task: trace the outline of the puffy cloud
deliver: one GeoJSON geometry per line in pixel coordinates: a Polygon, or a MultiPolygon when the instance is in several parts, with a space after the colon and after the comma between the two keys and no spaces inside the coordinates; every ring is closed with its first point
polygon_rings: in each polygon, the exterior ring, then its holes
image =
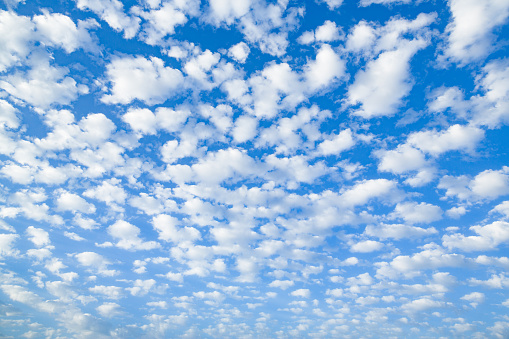
{"type": "Polygon", "coordinates": [[[428,297],[423,297],[425,298],[416,299],[403,305],[401,307],[404,312],[413,313],[422,312],[432,308],[440,308],[444,306],[444,302],[433,300],[432,299],[428,297]]]}
{"type": "Polygon", "coordinates": [[[159,239],[166,241],[172,242],[176,244],[183,242],[192,242],[196,240],[201,239],[201,233],[195,228],[187,226],[183,227],[177,227],[179,220],[171,216],[163,214],[161,214],[153,218],[152,223],[154,227],[159,233],[159,239]]]}
{"type": "Polygon", "coordinates": [[[90,267],[95,273],[105,276],[113,276],[118,274],[119,272],[115,270],[108,269],[108,266],[112,263],[101,255],[97,253],[93,252],[83,252],[74,255],[80,264],[86,267],[90,267]]]}
{"type": "Polygon", "coordinates": [[[452,177],[454,176],[444,176],[440,181],[438,187],[446,190],[446,196],[455,196],[462,200],[475,199],[473,200],[484,199],[494,199],[503,195],[509,194],[509,178],[507,174],[509,170],[506,166],[499,170],[486,170],[480,173],[471,179],[466,176],[452,177]]]}
{"type": "Polygon", "coordinates": [[[267,286],[272,287],[274,287],[279,288],[283,290],[285,290],[294,285],[294,281],[290,280],[274,280],[267,286]]]}
{"type": "Polygon", "coordinates": [[[34,25],[30,18],[23,16],[19,16],[12,11],[1,11],[0,12],[0,43],[3,47],[0,53],[0,73],[11,67],[19,63],[30,53],[31,47],[29,43],[33,37],[34,25]]]}
{"type": "Polygon", "coordinates": [[[319,26],[313,31],[307,31],[302,34],[298,39],[299,42],[303,44],[310,44],[314,42],[329,42],[341,39],[340,30],[336,25],[336,23],[329,20],[326,20],[323,25],[319,26]]]}
{"type": "Polygon", "coordinates": [[[122,315],[123,313],[120,309],[120,305],[110,302],[106,302],[108,303],[104,303],[96,308],[96,309],[100,315],[107,318],[111,318],[113,317],[122,315]]]}
{"type": "Polygon", "coordinates": [[[430,244],[423,246],[423,250],[412,255],[398,255],[389,263],[384,262],[376,264],[380,267],[377,270],[377,277],[390,279],[395,278],[401,275],[409,277],[419,275],[421,270],[434,269],[445,267],[463,267],[466,263],[464,256],[457,254],[452,254],[448,253],[442,248],[431,242],[430,244]]]}
{"type": "Polygon", "coordinates": [[[138,56],[136,57],[119,57],[114,59],[108,64],[106,73],[109,81],[112,85],[111,94],[105,94],[101,99],[104,103],[113,104],[126,104],[136,100],[141,100],[148,104],[162,103],[172,96],[178,91],[183,79],[182,73],[178,70],[170,67],[165,67],[163,60],[156,57],[146,58],[138,56]]]}
{"type": "Polygon", "coordinates": [[[27,235],[29,236],[29,240],[35,245],[38,247],[49,245],[51,242],[49,238],[49,233],[43,229],[39,228],[36,228],[32,226],[29,226],[26,231],[27,235]]]}
{"type": "Polygon", "coordinates": [[[404,143],[393,150],[381,150],[374,153],[381,160],[378,166],[379,170],[389,172],[396,174],[406,173],[404,172],[418,170],[426,166],[427,162],[423,153],[419,150],[404,143]]]}
{"type": "Polygon", "coordinates": [[[114,238],[118,240],[116,246],[122,249],[131,250],[149,250],[160,247],[159,243],[155,241],[151,241],[145,242],[140,238],[139,239],[140,230],[139,228],[123,220],[119,220],[112,225],[108,227],[108,234],[114,238]]]}
{"type": "Polygon", "coordinates": [[[19,72],[9,75],[0,82],[0,87],[10,95],[34,106],[45,108],[55,105],[66,105],[77,99],[78,95],[88,93],[88,87],[84,85],[78,85],[74,79],[65,75],[68,73],[68,69],[64,67],[54,67],[49,64],[49,61],[42,58],[34,58],[32,61],[32,68],[25,73],[19,72]]]}
{"type": "Polygon", "coordinates": [[[108,180],[105,180],[101,185],[94,188],[91,188],[84,192],[83,195],[90,198],[94,198],[107,204],[124,204],[128,196],[122,186],[120,185],[121,181],[118,179],[112,179],[108,180]]]}
{"type": "Polygon", "coordinates": [[[93,293],[102,295],[107,298],[112,299],[118,299],[122,298],[123,293],[121,292],[124,290],[120,287],[116,286],[111,286],[97,285],[89,288],[89,291],[93,293]]]}
{"type": "Polygon", "coordinates": [[[407,202],[403,203],[398,203],[395,208],[393,216],[401,218],[410,223],[428,223],[442,219],[442,211],[440,207],[430,204],[425,203],[423,202],[419,204],[415,202],[407,202]]]}
{"type": "Polygon", "coordinates": [[[397,194],[396,182],[385,179],[373,179],[371,180],[366,180],[358,182],[351,188],[345,191],[341,196],[341,200],[344,205],[350,206],[363,205],[367,203],[370,199],[386,197],[392,194],[397,194]]]}
{"type": "Polygon", "coordinates": [[[350,248],[351,253],[352,252],[363,253],[368,253],[381,250],[384,246],[384,244],[380,242],[371,240],[364,240],[366,241],[361,241],[352,245],[350,248]]]}
{"type": "Polygon", "coordinates": [[[410,74],[409,63],[412,56],[428,44],[423,41],[415,40],[396,50],[383,52],[376,60],[369,62],[365,70],[361,70],[356,74],[354,83],[348,88],[348,101],[350,105],[354,105],[360,104],[360,108],[354,111],[354,114],[367,118],[391,115],[395,113],[402,103],[402,99],[409,93],[412,87],[412,82],[410,79],[410,74]]]}
{"type": "Polygon", "coordinates": [[[95,20],[79,21],[77,26],[71,18],[65,15],[58,13],[51,13],[43,10],[43,15],[34,16],[32,21],[36,24],[37,33],[42,35],[46,44],[57,46],[62,48],[68,53],[70,53],[81,47],[88,50],[96,49],[93,40],[88,31],[89,28],[93,28],[99,26],[95,20]]]}
{"type": "Polygon", "coordinates": [[[246,60],[249,55],[250,51],[250,49],[247,44],[243,42],[238,42],[240,43],[236,44],[229,48],[228,52],[229,53],[227,54],[240,63],[245,63],[246,60]]]}
{"type": "Polygon", "coordinates": [[[142,11],[135,11],[143,18],[147,21],[140,35],[145,42],[150,45],[155,45],[163,42],[163,40],[167,35],[171,35],[175,33],[175,28],[186,23],[188,19],[184,11],[173,3],[171,2],[164,2],[160,8],[156,9],[152,9],[148,12],[142,11]]]}
{"type": "Polygon", "coordinates": [[[381,239],[392,239],[399,240],[407,238],[417,238],[434,235],[439,232],[433,227],[427,228],[423,228],[412,226],[400,224],[382,224],[377,226],[369,225],[366,228],[364,233],[369,236],[377,237],[381,239]]]}
{"type": "Polygon", "coordinates": [[[452,16],[452,22],[447,25],[446,30],[448,34],[448,45],[446,51],[446,55],[453,60],[463,64],[475,61],[486,56],[492,50],[493,38],[492,30],[496,27],[504,24],[509,16],[509,4],[503,1],[491,0],[480,2],[473,0],[449,0],[448,3],[452,16]]]}
{"type": "Polygon", "coordinates": [[[467,294],[460,298],[461,300],[465,300],[469,302],[474,307],[475,307],[479,304],[484,302],[485,300],[485,294],[480,292],[473,292],[468,294],[467,294]]]}
{"type": "Polygon", "coordinates": [[[509,241],[509,223],[502,221],[496,221],[491,224],[483,226],[473,226],[469,228],[478,235],[474,236],[465,236],[462,234],[456,233],[448,235],[444,235],[442,239],[443,245],[452,249],[457,248],[464,251],[478,251],[493,250],[502,243],[509,241]]]}
{"type": "Polygon", "coordinates": [[[306,83],[312,91],[328,86],[336,79],[343,77],[345,70],[345,63],[333,50],[328,44],[323,44],[317,52],[315,61],[311,61],[306,65],[305,72],[306,83]]]}
{"type": "Polygon", "coordinates": [[[119,32],[124,30],[124,37],[128,39],[133,38],[138,31],[140,19],[135,17],[128,16],[124,12],[123,4],[117,0],[77,0],[77,7],[81,10],[90,10],[97,14],[102,19],[106,21],[110,27],[119,32]]]}
{"type": "Polygon", "coordinates": [[[227,24],[232,24],[234,20],[246,14],[251,6],[251,0],[210,0],[209,4],[210,6],[210,14],[214,22],[218,25],[223,22],[227,24]]]}
{"type": "Polygon", "coordinates": [[[509,287],[509,277],[506,276],[504,272],[500,274],[492,274],[490,278],[487,280],[480,280],[476,278],[471,278],[468,280],[471,285],[481,286],[485,286],[491,288],[495,288],[500,289],[509,287]]]}
{"type": "Polygon", "coordinates": [[[360,52],[369,50],[374,44],[377,38],[377,34],[376,30],[365,21],[361,21],[351,29],[350,33],[348,34],[345,47],[350,51],[356,52],[360,52]]]}
{"type": "Polygon", "coordinates": [[[376,59],[369,61],[364,69],[357,72],[354,83],[349,86],[346,102],[352,106],[361,106],[353,110],[353,114],[368,118],[392,115],[397,112],[402,103],[403,98],[409,94],[413,84],[410,74],[410,60],[418,51],[426,47],[429,43],[426,33],[427,28],[435,19],[436,15],[420,13],[413,21],[401,19],[393,19],[387,22],[386,25],[376,30],[370,27],[363,21],[356,26],[348,36],[346,46],[354,51],[359,52],[371,59],[373,55],[378,55],[376,59]],[[402,37],[406,34],[414,34],[417,36],[411,41],[402,37]]]}
{"type": "Polygon", "coordinates": [[[57,205],[57,210],[62,211],[70,211],[74,213],[79,212],[87,214],[96,212],[95,206],[76,194],[65,191],[62,190],[59,195],[56,201],[57,205]]]}
{"type": "Polygon", "coordinates": [[[461,150],[470,152],[474,151],[477,145],[484,137],[484,131],[476,127],[457,125],[458,124],[451,126],[444,132],[428,131],[412,133],[407,139],[407,143],[429,154],[436,156],[448,151],[461,150]]]}
{"type": "Polygon", "coordinates": [[[13,233],[9,234],[0,234],[0,258],[2,258],[8,256],[15,256],[20,253],[19,252],[16,248],[13,247],[14,243],[19,236],[16,234],[11,234],[13,233]]]}
{"type": "Polygon", "coordinates": [[[343,2],[343,0],[317,0],[320,2],[325,2],[331,11],[341,6],[343,2]]]}
{"type": "Polygon", "coordinates": [[[384,5],[401,4],[408,4],[412,2],[414,0],[360,0],[359,5],[364,7],[368,6],[372,4],[380,4],[384,5]]]}
{"type": "Polygon", "coordinates": [[[298,289],[292,292],[289,294],[295,297],[308,298],[311,296],[311,293],[309,289],[298,289]]]}

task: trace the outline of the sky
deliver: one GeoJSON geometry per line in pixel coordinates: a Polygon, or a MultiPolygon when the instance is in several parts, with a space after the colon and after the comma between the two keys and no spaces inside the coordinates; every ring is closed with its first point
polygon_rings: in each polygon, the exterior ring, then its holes
{"type": "Polygon", "coordinates": [[[124,0],[3,0],[0,5],[0,338],[509,338],[509,57],[509,0],[124,0]]]}

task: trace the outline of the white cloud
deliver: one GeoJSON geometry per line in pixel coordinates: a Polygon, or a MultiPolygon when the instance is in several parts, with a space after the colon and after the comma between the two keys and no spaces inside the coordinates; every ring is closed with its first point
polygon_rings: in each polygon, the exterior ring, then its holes
{"type": "Polygon", "coordinates": [[[473,152],[478,144],[484,137],[484,131],[476,127],[468,126],[464,126],[456,124],[451,126],[445,131],[440,132],[434,131],[423,131],[410,134],[407,140],[407,143],[418,149],[431,155],[436,156],[448,151],[462,151],[473,152]]]}
{"type": "Polygon", "coordinates": [[[79,21],[77,26],[71,18],[65,15],[58,13],[50,13],[47,11],[43,10],[43,15],[34,16],[32,21],[36,24],[37,33],[42,35],[42,39],[46,44],[61,47],[68,53],[70,53],[81,47],[88,50],[91,50],[95,48],[93,40],[87,29],[99,26],[95,20],[79,21]]]}
{"type": "Polygon", "coordinates": [[[401,218],[410,223],[428,223],[442,219],[442,211],[440,207],[422,202],[419,204],[415,202],[406,202],[404,203],[398,203],[395,208],[393,216],[401,218]]]}
{"type": "Polygon", "coordinates": [[[412,226],[400,224],[382,224],[377,226],[368,225],[365,230],[365,234],[369,236],[377,237],[381,239],[392,239],[399,240],[407,238],[417,238],[434,235],[439,232],[433,227],[427,228],[423,228],[412,226]]]}
{"type": "Polygon", "coordinates": [[[445,54],[453,60],[464,64],[478,60],[484,57],[492,50],[493,38],[492,30],[496,27],[504,24],[509,16],[509,5],[506,1],[488,0],[480,2],[475,0],[449,0],[448,4],[450,8],[452,16],[452,22],[445,28],[448,35],[448,45],[445,54]]]}
{"type": "Polygon", "coordinates": [[[414,0],[360,0],[359,5],[364,7],[368,6],[372,4],[380,4],[384,5],[401,4],[408,4],[412,2],[414,0]]]}
{"type": "Polygon", "coordinates": [[[101,316],[108,318],[117,317],[115,316],[120,316],[124,313],[120,310],[120,305],[111,302],[107,302],[102,304],[96,308],[96,309],[101,316]]]}
{"type": "Polygon", "coordinates": [[[416,52],[427,46],[427,42],[420,40],[413,40],[398,49],[381,53],[377,59],[368,63],[365,70],[361,70],[356,74],[354,83],[348,88],[348,103],[354,106],[360,103],[360,108],[354,111],[354,114],[367,118],[392,115],[396,113],[398,109],[402,104],[402,99],[409,94],[412,87],[412,81],[410,77],[410,60],[416,52]]]}
{"type": "Polygon", "coordinates": [[[433,300],[428,297],[418,299],[414,300],[405,304],[401,307],[404,312],[413,313],[422,312],[432,308],[440,308],[444,306],[444,302],[433,300]]]}
{"type": "Polygon", "coordinates": [[[509,118],[508,110],[509,104],[509,59],[498,59],[490,62],[483,68],[482,77],[478,79],[478,83],[484,91],[484,96],[478,95],[474,96],[467,102],[462,105],[473,105],[474,116],[473,117],[473,123],[494,128],[498,127],[502,124],[509,124],[509,118]]]}
{"type": "Polygon", "coordinates": [[[455,196],[459,199],[464,200],[474,199],[472,200],[489,199],[491,200],[504,195],[509,194],[509,178],[508,174],[509,168],[503,166],[503,170],[486,170],[478,174],[472,179],[466,176],[452,177],[454,176],[444,176],[440,181],[438,187],[446,190],[446,196],[455,196]]]}
{"type": "Polygon", "coordinates": [[[345,63],[334,51],[328,44],[323,44],[317,52],[315,61],[311,61],[306,65],[304,74],[306,79],[307,86],[313,91],[329,86],[335,79],[340,79],[345,74],[345,63]]]}
{"type": "Polygon", "coordinates": [[[16,234],[0,234],[0,258],[2,258],[8,256],[15,256],[19,254],[19,251],[13,246],[16,239],[20,237],[16,234]]]}
{"type": "Polygon", "coordinates": [[[239,42],[239,43],[232,46],[228,51],[228,55],[240,63],[245,63],[246,60],[249,55],[250,51],[250,49],[247,44],[243,42],[239,42]]]}
{"type": "Polygon", "coordinates": [[[79,212],[87,214],[93,213],[96,211],[96,207],[93,204],[89,203],[83,198],[76,194],[61,190],[58,197],[56,201],[57,205],[57,210],[62,211],[70,211],[74,213],[79,212]]]}
{"type": "Polygon", "coordinates": [[[149,250],[160,247],[159,243],[155,241],[151,241],[145,242],[140,238],[139,239],[140,230],[139,228],[127,222],[122,220],[118,220],[112,225],[108,227],[108,234],[119,241],[116,244],[117,247],[128,250],[149,250]]]}
{"type": "Polygon", "coordinates": [[[274,280],[267,286],[272,287],[274,287],[279,288],[283,290],[285,290],[294,285],[294,281],[290,280],[274,280]]]}
{"type": "Polygon", "coordinates": [[[174,3],[170,2],[164,2],[160,8],[156,9],[152,9],[148,12],[140,11],[139,15],[147,21],[140,35],[145,42],[150,45],[154,45],[162,43],[164,38],[168,35],[171,35],[175,33],[175,28],[186,23],[188,19],[183,11],[176,7],[174,3]]]}
{"type": "Polygon", "coordinates": [[[24,58],[30,53],[31,47],[29,43],[33,37],[34,25],[28,17],[23,16],[19,16],[12,11],[6,11],[0,10],[0,43],[3,47],[0,52],[0,73],[11,67],[23,61],[24,58]]]}
{"type": "Polygon", "coordinates": [[[336,155],[342,152],[351,148],[356,144],[352,136],[352,133],[350,129],[344,129],[339,134],[335,135],[331,135],[332,139],[327,139],[320,143],[317,150],[320,155],[328,156],[329,155],[336,155]]]}
{"type": "Polygon", "coordinates": [[[393,279],[401,275],[409,277],[413,277],[420,274],[420,271],[430,269],[435,269],[443,267],[461,267],[465,265],[465,260],[464,256],[457,254],[452,254],[448,253],[441,247],[433,243],[431,243],[424,246],[422,251],[410,255],[398,255],[389,263],[382,262],[377,264],[378,267],[376,277],[393,279]]]}
{"type": "Polygon", "coordinates": [[[311,294],[310,290],[308,289],[298,289],[292,292],[289,294],[295,297],[308,298],[310,298],[311,294]]]}
{"type": "Polygon", "coordinates": [[[183,227],[178,227],[179,220],[171,216],[163,214],[160,214],[152,219],[152,223],[154,227],[159,234],[159,239],[166,241],[172,242],[176,244],[183,242],[192,242],[201,239],[201,233],[195,228],[187,226],[183,227]]]}
{"type": "Polygon", "coordinates": [[[12,96],[37,107],[47,108],[53,105],[66,105],[77,99],[78,95],[88,93],[88,87],[84,85],[78,85],[74,79],[66,75],[69,71],[64,67],[54,67],[50,65],[48,60],[44,58],[33,57],[31,62],[32,68],[25,73],[19,72],[10,75],[4,78],[5,80],[0,81],[0,87],[12,96]]]}
{"type": "Polygon", "coordinates": [[[10,128],[14,129],[18,127],[19,125],[19,120],[17,116],[17,111],[12,105],[7,102],[3,100],[0,100],[0,127],[6,128],[10,128]]]}
{"type": "Polygon", "coordinates": [[[500,274],[492,274],[490,278],[487,280],[480,280],[475,278],[471,278],[467,281],[472,285],[481,286],[485,286],[491,288],[495,288],[499,289],[508,288],[509,286],[509,277],[506,276],[504,272],[500,274]]]}
{"type": "Polygon", "coordinates": [[[364,240],[366,241],[361,241],[352,245],[351,244],[350,250],[351,252],[362,253],[368,253],[381,250],[384,246],[384,244],[380,242],[371,240],[364,240]]]}
{"type": "Polygon", "coordinates": [[[326,20],[323,25],[319,26],[313,31],[307,31],[302,34],[297,40],[302,44],[310,44],[316,42],[328,42],[335,41],[341,39],[339,27],[336,26],[336,23],[329,20],[326,20]]]}
{"type": "Polygon", "coordinates": [[[80,264],[86,267],[90,267],[95,273],[105,276],[116,276],[119,272],[115,270],[108,269],[108,267],[111,263],[105,258],[101,255],[97,253],[93,252],[83,252],[74,255],[80,264]]]}
{"type": "Polygon", "coordinates": [[[81,10],[91,10],[108,23],[108,25],[118,32],[124,31],[124,37],[127,39],[133,38],[138,31],[140,19],[135,17],[128,16],[124,12],[123,4],[117,0],[77,0],[77,7],[81,10]]]}
{"type": "Polygon", "coordinates": [[[349,51],[358,52],[366,51],[370,49],[374,44],[377,37],[377,33],[375,29],[366,22],[362,21],[353,27],[347,37],[346,46],[345,46],[349,51]]]}
{"type": "Polygon", "coordinates": [[[375,155],[381,160],[378,166],[379,170],[396,174],[400,174],[410,171],[419,170],[427,165],[427,162],[423,153],[419,150],[403,143],[393,150],[384,150],[376,151],[375,155]]]}
{"type": "Polygon", "coordinates": [[[234,20],[246,14],[251,6],[251,0],[209,0],[210,10],[210,14],[213,21],[218,25],[219,25],[223,22],[228,25],[232,24],[234,20]]]}
{"type": "Polygon", "coordinates": [[[49,233],[43,229],[39,228],[36,228],[32,226],[29,226],[26,230],[27,235],[29,236],[29,240],[35,245],[38,247],[42,247],[50,244],[51,242],[49,238],[49,233]]]}
{"type": "Polygon", "coordinates": [[[118,299],[122,298],[123,294],[122,291],[124,290],[120,287],[116,286],[111,286],[97,285],[89,288],[89,291],[93,293],[100,294],[107,298],[112,299],[118,299]]]}
{"type": "Polygon", "coordinates": [[[509,241],[509,223],[502,221],[496,221],[492,223],[484,226],[473,226],[469,228],[478,235],[474,236],[465,236],[459,233],[447,234],[442,237],[443,245],[451,249],[458,249],[469,252],[472,251],[478,251],[493,250],[501,244],[509,241]]]}
{"type": "Polygon", "coordinates": [[[485,298],[485,294],[480,292],[474,292],[467,294],[460,298],[461,300],[465,300],[471,302],[471,304],[478,304],[484,302],[485,298]]]}
{"type": "Polygon", "coordinates": [[[112,85],[111,94],[105,94],[101,99],[104,103],[113,104],[127,104],[137,99],[149,104],[162,103],[174,95],[178,91],[183,79],[182,73],[178,70],[170,67],[165,67],[163,60],[156,57],[146,58],[139,56],[135,57],[123,57],[115,58],[108,64],[106,73],[109,81],[112,85]]]}
{"type": "Polygon", "coordinates": [[[325,2],[331,11],[341,6],[343,2],[343,0],[316,0],[320,2],[325,2]]]}
{"type": "Polygon", "coordinates": [[[101,185],[94,188],[91,188],[84,192],[83,195],[90,198],[94,198],[107,204],[124,204],[127,198],[127,194],[123,188],[120,184],[122,182],[118,179],[114,178],[113,179],[105,180],[101,185]]]}
{"type": "Polygon", "coordinates": [[[371,180],[366,180],[357,182],[355,186],[350,189],[345,191],[341,196],[341,200],[344,205],[351,206],[362,205],[366,204],[369,200],[375,198],[379,198],[388,196],[392,194],[397,194],[396,182],[385,179],[373,179],[371,180]]]}

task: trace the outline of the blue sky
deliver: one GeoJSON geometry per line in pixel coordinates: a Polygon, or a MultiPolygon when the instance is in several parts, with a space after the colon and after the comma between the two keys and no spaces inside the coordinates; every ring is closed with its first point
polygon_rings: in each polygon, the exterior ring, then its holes
{"type": "Polygon", "coordinates": [[[35,1],[3,0],[0,15],[0,336],[7,338],[283,338],[506,338],[509,334],[509,255],[509,169],[508,165],[509,81],[508,36],[509,2],[497,0],[319,0],[313,1],[201,0],[117,0],[35,1]]]}

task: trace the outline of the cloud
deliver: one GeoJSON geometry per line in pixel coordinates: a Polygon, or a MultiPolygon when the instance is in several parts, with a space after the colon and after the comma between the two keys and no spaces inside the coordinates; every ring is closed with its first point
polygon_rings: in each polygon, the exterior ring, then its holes
{"type": "Polygon", "coordinates": [[[110,27],[119,32],[124,31],[124,37],[127,39],[133,38],[138,31],[140,19],[135,17],[129,16],[124,13],[123,4],[117,0],[108,0],[104,1],[100,0],[77,0],[76,6],[81,10],[90,10],[97,14],[102,19],[107,22],[110,27]]]}
{"type": "Polygon", "coordinates": [[[29,226],[26,231],[26,233],[29,237],[29,240],[35,245],[39,248],[50,244],[51,242],[49,237],[49,233],[43,229],[39,228],[36,228],[32,226],[29,226]]]}
{"type": "Polygon", "coordinates": [[[14,242],[19,238],[19,235],[10,233],[12,234],[0,234],[0,258],[3,258],[9,256],[16,256],[20,253],[19,252],[14,246],[14,242]]]}
{"type": "Polygon", "coordinates": [[[495,250],[499,245],[509,241],[509,223],[502,221],[496,221],[492,223],[484,226],[473,226],[469,229],[478,235],[474,236],[464,236],[463,234],[457,233],[442,236],[442,241],[444,246],[451,249],[459,249],[466,252],[475,251],[495,250]]]}
{"type": "Polygon", "coordinates": [[[308,289],[298,289],[292,292],[289,294],[295,297],[308,298],[310,298],[311,294],[310,290],[308,289]]]}
{"type": "Polygon", "coordinates": [[[26,72],[17,72],[6,77],[0,81],[0,87],[10,95],[34,106],[45,108],[56,105],[67,105],[78,98],[78,95],[88,93],[88,86],[78,84],[72,77],[66,76],[69,71],[66,67],[52,67],[46,59],[33,57],[32,61],[32,68],[26,72]]]}
{"type": "Polygon", "coordinates": [[[380,242],[371,240],[364,240],[366,241],[361,241],[352,245],[350,248],[351,253],[352,252],[361,253],[368,253],[381,250],[384,246],[384,244],[380,242]]]}
{"type": "Polygon", "coordinates": [[[116,244],[116,246],[122,249],[129,250],[151,250],[160,247],[159,243],[155,241],[148,241],[146,242],[139,238],[140,230],[139,228],[127,222],[122,220],[118,220],[112,225],[108,227],[108,234],[119,241],[116,244]]]}
{"type": "Polygon", "coordinates": [[[509,168],[504,167],[502,170],[486,170],[478,174],[472,179],[466,176],[452,177],[454,176],[444,176],[439,183],[438,188],[445,189],[448,197],[454,196],[462,200],[467,200],[471,199],[475,200],[482,199],[487,199],[491,200],[504,195],[509,194],[509,178],[507,174],[509,168]]]}
{"type": "Polygon", "coordinates": [[[378,226],[370,225],[366,226],[365,232],[366,235],[376,237],[380,239],[392,239],[399,240],[407,238],[417,238],[430,236],[439,232],[433,227],[427,228],[423,228],[401,224],[382,224],[378,226]]]}
{"type": "Polygon", "coordinates": [[[115,270],[108,269],[108,267],[111,263],[105,258],[101,255],[97,253],[93,252],[83,252],[74,255],[78,261],[81,265],[86,267],[90,267],[92,271],[98,274],[105,276],[114,276],[120,273],[115,270]]]}
{"type": "Polygon", "coordinates": [[[245,63],[246,60],[249,55],[250,51],[250,49],[247,44],[243,42],[238,42],[240,43],[236,44],[229,48],[228,53],[228,55],[240,63],[245,63]]]}
{"type": "Polygon", "coordinates": [[[323,44],[317,52],[315,61],[312,61],[307,64],[305,70],[304,75],[306,79],[306,83],[312,91],[328,86],[336,79],[340,79],[345,74],[345,63],[332,49],[328,44],[323,44]]]}
{"type": "Polygon", "coordinates": [[[427,45],[427,42],[415,40],[396,50],[383,52],[377,59],[369,62],[365,70],[360,71],[356,74],[354,83],[348,88],[348,103],[354,106],[360,103],[360,108],[354,111],[354,114],[365,118],[369,118],[392,115],[396,113],[398,108],[401,106],[403,98],[408,95],[412,87],[412,82],[410,78],[410,69],[409,63],[412,56],[427,45]]]}
{"type": "Polygon", "coordinates": [[[446,56],[459,63],[464,64],[478,60],[486,56],[493,48],[493,31],[496,27],[504,24],[509,16],[509,5],[504,2],[491,0],[482,2],[478,2],[473,0],[449,0],[448,3],[452,16],[452,21],[447,25],[446,30],[448,34],[448,43],[446,51],[446,56]]]}
{"type": "Polygon", "coordinates": [[[398,203],[395,208],[394,217],[398,217],[404,220],[409,223],[428,223],[442,219],[442,211],[440,207],[422,202],[419,204],[415,202],[406,202],[404,203],[398,203]]]}
{"type": "Polygon", "coordinates": [[[105,94],[101,99],[104,103],[113,104],[127,104],[135,100],[139,100],[149,104],[153,104],[162,103],[177,93],[183,80],[182,74],[179,70],[164,66],[164,61],[156,57],[152,57],[149,59],[139,56],[135,57],[124,56],[115,58],[108,64],[106,73],[108,82],[112,85],[111,90],[111,94],[105,94]]]}
{"type": "Polygon", "coordinates": [[[302,34],[297,40],[302,44],[310,44],[316,42],[329,42],[339,40],[341,39],[340,30],[336,25],[336,23],[329,20],[326,20],[322,25],[318,27],[313,31],[307,31],[302,34]]]}

